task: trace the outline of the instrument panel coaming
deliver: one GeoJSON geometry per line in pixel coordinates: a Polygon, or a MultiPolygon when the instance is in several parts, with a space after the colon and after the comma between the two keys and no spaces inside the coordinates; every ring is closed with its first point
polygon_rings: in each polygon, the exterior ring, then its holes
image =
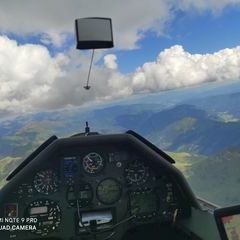
{"type": "Polygon", "coordinates": [[[45,236],[59,237],[59,239],[63,239],[75,236],[85,236],[87,240],[92,232],[99,233],[112,230],[118,223],[123,225],[126,230],[138,225],[154,222],[172,222],[177,215],[187,215],[188,213],[185,208],[181,194],[173,179],[161,169],[157,169],[151,164],[151,160],[127,146],[103,145],[89,145],[84,147],[75,147],[63,149],[50,158],[45,160],[40,166],[23,179],[16,189],[11,195],[5,207],[5,216],[13,216],[38,218],[38,229],[31,232],[24,233],[24,238],[22,232],[16,235],[16,239],[38,239],[45,236]],[[17,199],[17,213],[6,209],[10,208],[14,198],[17,199]]]}

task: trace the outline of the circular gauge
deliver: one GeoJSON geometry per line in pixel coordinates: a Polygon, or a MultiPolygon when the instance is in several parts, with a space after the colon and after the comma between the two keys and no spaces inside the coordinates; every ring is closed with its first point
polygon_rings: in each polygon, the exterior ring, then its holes
{"type": "Polygon", "coordinates": [[[130,184],[136,184],[138,185],[143,183],[146,182],[149,175],[148,168],[145,167],[143,162],[142,161],[138,161],[136,160],[129,164],[127,168],[125,170],[126,175],[126,179],[129,185],[130,184]]]}
{"type": "Polygon", "coordinates": [[[136,216],[139,219],[147,219],[152,218],[157,215],[158,209],[158,202],[156,194],[152,191],[150,190],[145,192],[143,191],[130,192],[130,198],[131,214],[136,216]]]}
{"type": "Polygon", "coordinates": [[[19,186],[17,190],[18,197],[21,198],[28,197],[32,197],[34,191],[32,185],[25,183],[24,183],[20,185],[19,186]]]}
{"type": "Polygon", "coordinates": [[[120,199],[122,191],[121,186],[121,185],[117,180],[110,178],[102,180],[97,187],[96,193],[97,193],[98,200],[104,204],[112,204],[116,202],[120,199]]]}
{"type": "Polygon", "coordinates": [[[75,207],[79,206],[80,207],[85,207],[89,205],[92,200],[93,196],[93,192],[90,184],[83,182],[82,182],[76,186],[70,186],[67,191],[67,197],[66,195],[67,201],[70,206],[75,207]]]}
{"type": "Polygon", "coordinates": [[[48,169],[50,170],[44,170],[37,173],[34,178],[34,186],[36,190],[40,193],[47,195],[48,195],[57,191],[58,189],[59,181],[56,173],[55,172],[55,171],[48,169]]]}
{"type": "Polygon", "coordinates": [[[51,232],[55,231],[58,227],[61,222],[61,211],[59,205],[54,201],[46,199],[42,200],[37,200],[29,204],[26,210],[26,218],[35,218],[38,220],[33,224],[36,226],[36,230],[33,230],[32,232],[39,235],[44,236],[45,236],[51,232]]]}
{"type": "Polygon", "coordinates": [[[88,154],[83,158],[83,162],[82,162],[84,170],[88,173],[93,174],[99,173],[104,167],[104,160],[98,153],[92,152],[88,154]]]}

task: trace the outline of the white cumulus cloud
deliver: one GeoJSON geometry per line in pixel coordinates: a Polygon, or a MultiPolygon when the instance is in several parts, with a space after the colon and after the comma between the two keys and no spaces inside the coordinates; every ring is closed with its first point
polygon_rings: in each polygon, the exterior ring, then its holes
{"type": "Polygon", "coordinates": [[[212,54],[192,54],[184,50],[182,46],[176,45],[160,53],[156,61],[147,63],[137,69],[133,76],[132,88],[134,92],[153,92],[172,89],[200,84],[205,82],[220,81],[225,81],[240,80],[240,46],[232,49],[225,49],[212,54]]]}
{"type": "Polygon", "coordinates": [[[0,116],[12,112],[23,113],[21,112],[38,111],[60,108],[70,106],[79,106],[85,103],[126,97],[134,94],[155,92],[197,85],[207,82],[240,80],[240,46],[230,49],[226,49],[210,54],[192,54],[186,51],[182,46],[178,45],[174,46],[159,53],[158,57],[155,61],[146,63],[134,72],[129,74],[123,74],[118,71],[116,61],[118,56],[114,55],[105,55],[105,65],[101,66],[95,64],[92,69],[91,79],[90,83],[91,89],[87,92],[83,87],[86,82],[88,71],[90,56],[78,52],[79,59],[75,65],[73,63],[77,58],[76,51],[71,50],[64,54],[59,54],[55,56],[51,56],[47,48],[40,45],[27,44],[18,46],[17,42],[6,37],[0,36],[0,116]]]}
{"type": "Polygon", "coordinates": [[[18,45],[17,42],[6,37],[1,36],[0,39],[0,110],[19,111],[32,110],[34,102],[40,101],[42,97],[48,93],[54,81],[59,77],[64,76],[63,65],[67,64],[68,60],[66,56],[60,54],[55,57],[51,57],[47,48],[40,45],[27,44],[23,45],[18,45]]]}
{"type": "Polygon", "coordinates": [[[172,0],[142,0],[140,5],[138,0],[111,1],[107,0],[103,0],[99,1],[95,0],[67,0],[53,0],[49,1],[45,0],[37,1],[22,0],[20,1],[16,0],[8,1],[2,0],[4,1],[0,1],[0,31],[7,33],[9,32],[22,35],[31,34],[42,34],[42,42],[49,44],[52,43],[58,46],[62,44],[66,38],[67,34],[74,34],[74,20],[78,18],[89,17],[108,17],[112,18],[114,25],[113,24],[115,46],[119,48],[129,49],[137,47],[137,41],[143,36],[142,33],[146,30],[151,29],[155,21],[159,19],[159,23],[157,31],[162,32],[165,24],[171,15],[172,4],[172,0]]]}
{"type": "Polygon", "coordinates": [[[117,59],[116,55],[112,54],[107,54],[109,55],[104,56],[104,63],[107,68],[115,70],[118,68],[117,61],[116,63],[117,59]]]}
{"type": "Polygon", "coordinates": [[[186,10],[197,9],[195,10],[201,11],[206,10],[210,10],[215,13],[217,13],[227,6],[240,5],[240,1],[238,0],[180,0],[179,3],[182,8],[186,10]]]}
{"type": "Polygon", "coordinates": [[[240,0],[140,0],[124,0],[120,1],[100,0],[50,0],[52,1],[44,0],[20,0],[0,0],[0,31],[3,33],[12,33],[24,36],[27,34],[40,35],[42,36],[41,42],[48,44],[54,44],[59,47],[64,43],[68,35],[74,33],[74,19],[85,17],[110,17],[113,21],[114,38],[116,47],[123,49],[132,49],[138,47],[137,43],[144,35],[145,31],[150,30],[157,32],[159,34],[164,34],[166,30],[166,23],[173,19],[176,11],[180,10],[192,12],[192,8],[200,11],[207,10],[214,12],[218,11],[229,5],[239,5],[240,0]]]}

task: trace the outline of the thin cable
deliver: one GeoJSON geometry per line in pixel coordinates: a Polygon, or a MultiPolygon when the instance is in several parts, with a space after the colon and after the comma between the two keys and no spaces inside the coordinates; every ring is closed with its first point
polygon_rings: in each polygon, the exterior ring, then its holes
{"type": "MultiPolygon", "coordinates": [[[[83,227],[89,234],[94,235],[105,233],[110,231],[113,230],[120,225],[129,221],[135,218],[137,216],[133,215],[129,217],[127,218],[126,218],[112,226],[111,226],[108,228],[102,230],[98,230],[94,231],[92,230],[87,226],[85,226],[80,217],[80,213],[78,216],[79,216],[80,222],[83,227]]],[[[111,232],[111,234],[107,236],[107,238],[112,234],[111,232]]],[[[79,207],[79,206],[80,205],[76,206],[79,207]]],[[[115,233],[114,234],[115,236],[115,233]]]]}
{"type": "Polygon", "coordinates": [[[116,232],[114,232],[110,233],[106,238],[103,239],[106,240],[111,239],[114,235],[115,237],[116,232]]]}
{"type": "Polygon", "coordinates": [[[87,90],[91,89],[90,88],[89,83],[90,79],[90,75],[92,67],[93,60],[94,56],[94,50],[93,48],[92,53],[91,60],[89,70],[87,79],[87,83],[86,86],[83,87],[87,90]]]}
{"type": "Polygon", "coordinates": [[[101,233],[108,232],[114,229],[120,225],[129,221],[135,218],[137,216],[133,215],[125,219],[123,219],[123,220],[108,228],[103,230],[98,231],[97,233],[101,233]]]}
{"type": "Polygon", "coordinates": [[[179,210],[180,209],[175,209],[173,216],[173,219],[172,226],[175,226],[176,223],[179,210]]]}

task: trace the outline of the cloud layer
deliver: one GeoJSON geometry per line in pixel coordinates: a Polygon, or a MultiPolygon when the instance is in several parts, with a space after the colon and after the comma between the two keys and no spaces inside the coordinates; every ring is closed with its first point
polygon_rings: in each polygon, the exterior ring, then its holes
{"type": "Polygon", "coordinates": [[[134,94],[156,92],[201,84],[207,82],[240,80],[240,46],[232,49],[225,49],[212,54],[192,54],[184,50],[182,46],[176,45],[159,53],[156,61],[146,63],[131,74],[124,75],[117,70],[117,56],[112,54],[104,56],[105,66],[94,65],[90,85],[93,87],[88,91],[83,89],[86,80],[89,61],[89,56],[81,55],[80,59],[74,66],[72,63],[76,51],[70,51],[64,55],[59,53],[56,57],[51,56],[47,48],[39,45],[18,45],[15,41],[5,37],[0,37],[0,113],[36,111],[59,108],[69,106],[78,106],[91,101],[99,101],[110,99],[122,98],[134,94]]]}
{"type": "Polygon", "coordinates": [[[18,46],[16,42],[6,37],[0,37],[0,109],[10,111],[25,111],[32,110],[34,107],[36,102],[41,101],[41,99],[49,91],[56,79],[64,75],[64,72],[61,67],[69,61],[64,55],[60,54],[53,58],[50,55],[47,49],[40,45],[33,45],[29,44],[18,46]]]}
{"type": "Polygon", "coordinates": [[[0,1],[0,31],[17,33],[20,34],[27,34],[25,33],[37,34],[42,33],[42,40],[45,44],[51,42],[58,46],[62,44],[66,38],[67,34],[74,32],[74,19],[82,17],[112,17],[114,24],[115,45],[119,48],[124,48],[128,49],[135,48],[137,41],[141,38],[144,31],[152,28],[156,20],[158,20],[158,30],[159,32],[163,31],[164,25],[171,15],[172,1],[170,0],[143,0],[140,5],[138,0],[121,1],[115,1],[103,0],[99,1],[93,0],[71,0],[67,1],[63,0],[53,0],[49,1],[45,0],[39,1],[32,1],[24,0],[16,1],[0,1]]]}
{"type": "Polygon", "coordinates": [[[3,0],[0,3],[0,32],[20,34],[20,35],[31,34],[41,35],[41,41],[45,43],[52,43],[57,46],[61,46],[67,38],[68,34],[73,34],[74,30],[74,19],[82,17],[112,17],[114,25],[115,46],[119,48],[131,49],[137,47],[137,41],[144,36],[144,31],[151,30],[160,34],[164,33],[166,24],[174,17],[175,12],[179,10],[192,12],[193,9],[197,11],[209,10],[213,12],[217,12],[229,5],[239,5],[240,0],[142,0],[141,3],[137,0],[129,0],[115,1],[103,0],[99,1],[93,0],[53,0],[49,1],[45,0],[38,1],[20,0],[15,0],[11,1],[3,0]]]}
{"type": "Polygon", "coordinates": [[[215,13],[219,13],[224,7],[234,5],[239,5],[240,3],[240,1],[238,0],[180,0],[180,8],[184,9],[185,10],[194,9],[199,11],[206,10],[210,10],[215,13]]]}
{"type": "Polygon", "coordinates": [[[176,45],[160,53],[156,61],[154,62],[145,63],[142,67],[138,68],[133,77],[133,83],[132,83],[134,92],[152,92],[173,89],[183,87],[191,86],[207,82],[217,81],[221,82],[225,81],[240,80],[240,46],[232,49],[225,49],[213,54],[191,54],[185,51],[182,46],[176,45]]]}

